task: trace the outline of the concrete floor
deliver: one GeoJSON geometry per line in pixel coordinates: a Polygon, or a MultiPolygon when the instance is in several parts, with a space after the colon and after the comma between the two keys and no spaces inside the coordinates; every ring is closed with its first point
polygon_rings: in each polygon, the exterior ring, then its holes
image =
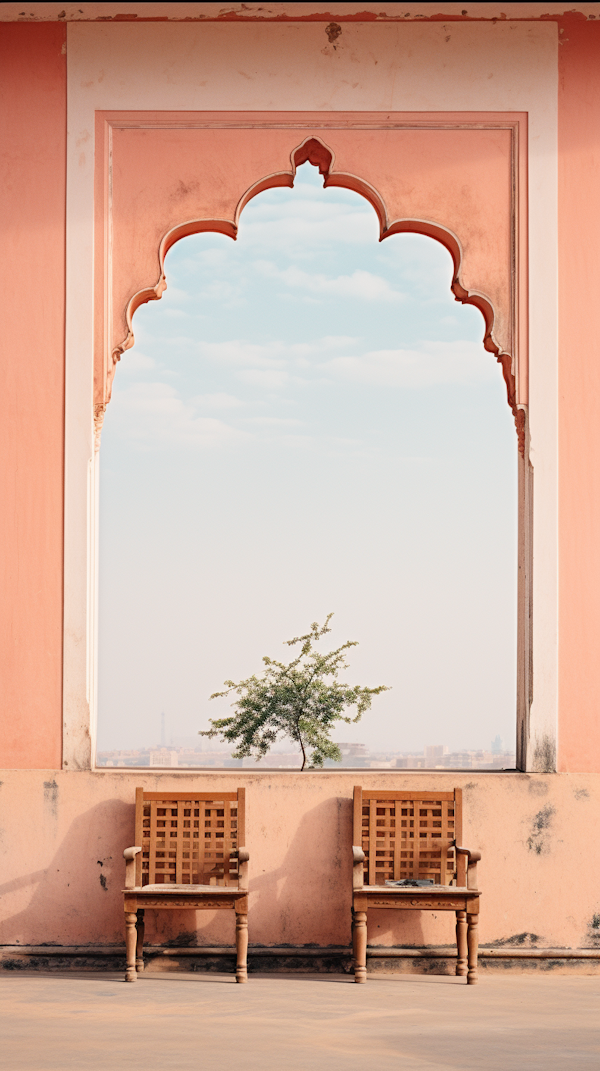
{"type": "Polygon", "coordinates": [[[558,1071],[600,1068],[600,978],[587,976],[487,975],[477,987],[467,987],[462,980],[441,976],[376,976],[360,987],[344,976],[253,975],[247,985],[237,986],[230,975],[146,973],[134,985],[124,985],[121,974],[5,974],[0,977],[0,1061],[4,1071],[168,1071],[230,1071],[299,1071],[322,1068],[327,1071],[439,1071],[446,1069],[497,1071],[558,1071]]]}

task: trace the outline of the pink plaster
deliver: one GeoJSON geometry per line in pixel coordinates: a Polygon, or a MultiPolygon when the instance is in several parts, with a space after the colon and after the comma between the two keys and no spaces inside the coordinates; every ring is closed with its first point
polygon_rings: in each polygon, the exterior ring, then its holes
{"type": "Polygon", "coordinates": [[[521,353],[520,397],[510,371],[517,351],[515,289],[518,267],[514,248],[526,252],[526,210],[524,153],[526,142],[526,116],[464,113],[422,114],[344,113],[269,113],[98,113],[96,128],[96,344],[95,403],[100,416],[109,397],[115,358],[133,343],[132,316],[141,303],[159,298],[165,290],[164,256],[179,237],[204,230],[217,230],[236,238],[238,217],[249,199],[270,186],[292,185],[297,150],[312,137],[323,143],[328,162],[321,168],[327,184],[354,189],[368,199],[379,217],[382,238],[401,231],[419,231],[444,242],[456,265],[453,289],[458,299],[476,304],[485,316],[482,334],[487,349],[504,354],[503,367],[512,407],[527,401],[526,350],[521,353]],[[108,295],[112,314],[106,317],[108,295]]]}
{"type": "Polygon", "coordinates": [[[597,192],[600,184],[600,24],[580,23],[570,18],[561,23],[564,39],[559,54],[560,72],[559,113],[559,399],[559,544],[560,552],[559,769],[590,771],[600,769],[600,498],[598,487],[600,468],[600,365],[598,355],[599,316],[596,296],[600,283],[600,211],[597,192]]]}
{"type": "MultiPolygon", "coordinates": [[[[600,900],[593,867],[577,866],[577,882],[573,881],[575,862],[587,857],[590,830],[600,822],[600,788],[598,775],[425,774],[375,773],[264,774],[243,772],[228,774],[73,773],[9,772],[0,791],[3,822],[0,943],[108,944],[122,941],[123,848],[133,844],[135,786],[142,785],[151,792],[171,788],[181,791],[247,786],[247,845],[250,851],[250,943],[270,945],[345,945],[350,941],[351,841],[352,791],[354,782],[370,787],[464,789],[464,844],[482,851],[478,882],[482,891],[481,942],[514,942],[518,934],[537,934],[539,947],[596,947],[591,920],[600,907],[600,900]]],[[[373,912],[369,917],[369,943],[388,945],[452,944],[454,917],[373,912]]],[[[233,943],[233,925],[228,913],[148,913],[148,940],[159,942],[197,929],[199,944],[233,943]]]]}
{"type": "Polygon", "coordinates": [[[0,148],[2,167],[2,244],[0,292],[3,296],[0,368],[0,570],[0,668],[2,724],[0,735],[0,767],[45,767],[61,764],[64,394],[66,67],[64,48],[67,30],[60,24],[26,25],[0,24],[0,89],[2,94],[0,148]]]}

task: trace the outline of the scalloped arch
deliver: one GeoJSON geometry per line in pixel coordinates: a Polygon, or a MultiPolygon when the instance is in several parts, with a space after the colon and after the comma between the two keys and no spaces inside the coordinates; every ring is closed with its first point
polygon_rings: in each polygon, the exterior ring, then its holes
{"type": "Polygon", "coordinates": [[[167,253],[178,240],[191,235],[205,232],[222,233],[236,241],[241,213],[251,199],[268,189],[280,187],[293,188],[297,168],[307,162],[316,167],[324,179],[324,187],[338,187],[351,190],[366,199],[372,206],[379,220],[381,241],[397,233],[419,233],[436,240],[449,251],[453,264],[452,291],[457,302],[474,305],[482,314],[485,327],[483,341],[484,348],[495,356],[501,367],[507,393],[507,400],[514,417],[520,454],[524,456],[526,415],[524,408],[518,404],[513,355],[503,350],[494,338],[495,313],[491,300],[479,291],[465,289],[459,278],[463,256],[460,240],[451,230],[427,219],[405,218],[389,220],[385,202],[375,187],[356,175],[334,170],[335,153],[319,136],[311,135],[303,140],[290,154],[290,170],[275,172],[262,178],[250,186],[238,200],[233,219],[191,219],[171,228],[161,239],[158,252],[159,276],[156,284],[140,290],[129,300],[126,311],[127,335],[112,351],[106,378],[104,401],[95,405],[94,412],[97,447],[107,404],[110,400],[116,365],[123,353],[134,345],[133,317],[138,308],[147,302],[160,299],[167,287],[164,265],[167,253]]]}

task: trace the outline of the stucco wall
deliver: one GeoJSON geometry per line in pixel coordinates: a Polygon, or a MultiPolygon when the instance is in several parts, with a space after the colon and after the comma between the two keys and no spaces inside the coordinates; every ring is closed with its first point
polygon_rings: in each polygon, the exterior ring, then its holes
{"type": "MultiPolygon", "coordinates": [[[[0,401],[2,596],[0,615],[2,711],[0,807],[2,943],[103,943],[121,940],[122,848],[133,840],[133,787],[222,785],[229,775],[60,772],[63,743],[63,561],[67,567],[65,713],[89,764],[94,682],[91,548],[95,521],[92,508],[93,121],[98,108],[465,110],[523,110],[530,118],[530,386],[534,483],[534,713],[540,724],[556,724],[556,679],[559,675],[559,765],[564,775],[364,774],[363,785],[465,787],[465,843],[483,851],[481,941],[487,943],[535,933],[540,946],[596,947],[600,906],[589,839],[600,818],[600,668],[600,495],[600,380],[596,295],[600,281],[600,24],[575,13],[556,22],[454,23],[449,33],[441,23],[347,24],[334,51],[322,23],[205,26],[99,25],[66,28],[62,23],[0,24],[2,111],[2,281],[3,305],[0,401]],[[66,180],[68,35],[70,52],[69,188],[66,180]],[[64,476],[68,489],[66,554],[63,536],[64,476]],[[206,53],[207,80],[198,77],[197,51],[206,53]],[[555,298],[557,225],[559,300],[555,298]],[[65,342],[70,376],[65,393],[65,342]],[[65,459],[65,404],[69,423],[65,459]]],[[[248,789],[248,843],[252,853],[250,939],[257,944],[345,944],[349,937],[349,845],[352,775],[335,773],[235,775],[248,789]]],[[[453,940],[450,917],[393,919],[372,915],[371,943],[442,944],[453,940]]],[[[163,940],[196,929],[196,919],[173,915],[148,926],[149,939],[163,940]]],[[[200,915],[199,941],[206,945],[231,940],[231,919],[200,915]]]]}
{"type": "Polygon", "coordinates": [[[600,465],[600,313],[596,296],[600,280],[600,208],[597,191],[600,187],[600,25],[569,18],[562,24],[564,43],[559,51],[559,328],[559,573],[560,577],[559,672],[559,769],[600,770],[600,660],[598,654],[600,631],[600,507],[599,481],[600,465]]]}
{"type": "Polygon", "coordinates": [[[66,72],[66,26],[54,24],[28,26],[0,23],[0,172],[1,176],[0,219],[1,234],[0,285],[3,306],[0,336],[0,704],[2,719],[0,766],[46,767],[61,764],[62,689],[63,523],[65,290],[66,72]]]}
{"type": "MultiPolygon", "coordinates": [[[[2,820],[0,944],[108,944],[123,941],[122,889],[124,880],[123,848],[134,843],[134,787],[142,784],[148,791],[234,788],[245,783],[247,794],[247,845],[251,853],[249,927],[251,945],[345,945],[350,941],[351,843],[352,790],[354,783],[384,788],[464,789],[464,844],[482,851],[478,883],[482,890],[481,941],[572,948],[599,946],[600,893],[595,874],[595,852],[590,850],[590,832],[600,824],[600,777],[596,775],[444,774],[337,773],[297,774],[159,774],[34,771],[6,773],[0,794],[2,820]]],[[[454,942],[454,914],[374,912],[369,913],[369,943],[387,945],[442,945],[454,942]]],[[[233,921],[226,912],[147,912],[147,940],[157,944],[196,931],[199,945],[232,944],[233,921]]]]}

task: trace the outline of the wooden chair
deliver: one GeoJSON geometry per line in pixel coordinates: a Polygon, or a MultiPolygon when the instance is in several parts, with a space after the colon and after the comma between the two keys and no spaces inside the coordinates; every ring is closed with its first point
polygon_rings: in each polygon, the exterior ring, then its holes
{"type": "Polygon", "coordinates": [[[482,856],[460,846],[462,834],[462,791],[436,792],[365,791],[359,786],[354,788],[353,853],[353,947],[355,982],[366,983],[367,915],[369,907],[416,911],[456,911],[457,975],[467,977],[467,984],[477,983],[479,893],[477,889],[476,864],[482,856]],[[404,887],[385,885],[386,880],[433,879],[432,886],[404,887]]]}
{"type": "Polygon", "coordinates": [[[126,932],[126,981],[133,982],[143,966],[144,913],[147,908],[163,910],[234,909],[236,918],[237,983],[247,982],[248,851],[245,846],[245,788],[222,793],[149,792],[136,788],[135,846],[125,849],[126,870],[124,896],[126,932]]]}

